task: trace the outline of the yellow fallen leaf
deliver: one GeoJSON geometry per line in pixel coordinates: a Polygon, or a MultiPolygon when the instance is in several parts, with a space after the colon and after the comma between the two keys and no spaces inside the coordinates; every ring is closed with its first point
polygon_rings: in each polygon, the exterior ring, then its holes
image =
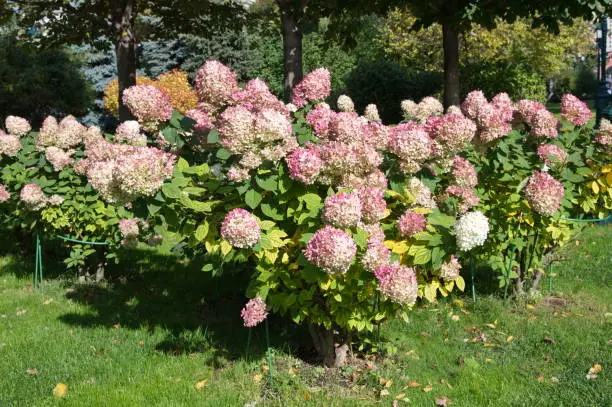
{"type": "Polygon", "coordinates": [[[497,345],[490,343],[484,343],[484,347],[494,347],[497,345]]]}
{"type": "Polygon", "coordinates": [[[514,338],[513,336],[509,336],[506,338],[506,342],[511,342],[515,339],[514,338]]]}
{"type": "Polygon", "coordinates": [[[539,377],[538,375],[537,381],[541,383],[545,381],[545,377],[541,375],[539,377]]]}
{"type": "Polygon", "coordinates": [[[462,308],[466,305],[465,304],[462,300],[458,299],[455,299],[454,302],[458,307],[462,308]]]}
{"type": "Polygon", "coordinates": [[[551,376],[551,382],[554,383],[558,383],[559,381],[559,379],[558,378],[553,376],[552,378],[551,376]]]}
{"type": "Polygon", "coordinates": [[[257,374],[253,376],[253,380],[256,384],[260,383],[263,378],[263,375],[258,373],[259,374],[257,374]]]}
{"type": "Polygon", "coordinates": [[[535,306],[531,305],[532,304],[527,304],[526,307],[528,310],[535,310],[535,306]]]}
{"type": "Polygon", "coordinates": [[[380,391],[380,396],[382,397],[387,396],[391,393],[385,388],[380,391]]]}
{"type": "Polygon", "coordinates": [[[426,387],[422,388],[422,391],[425,392],[430,392],[433,388],[430,382],[426,387]]]}
{"type": "Polygon", "coordinates": [[[310,400],[311,398],[311,397],[310,393],[306,392],[304,392],[303,395],[303,399],[306,400],[310,400]]]}
{"type": "Polygon", "coordinates": [[[292,376],[296,376],[297,374],[297,370],[294,368],[290,368],[288,371],[288,373],[292,376]]]}
{"type": "Polygon", "coordinates": [[[459,321],[460,317],[458,315],[454,315],[450,318],[454,321],[459,321]]]}
{"type": "Polygon", "coordinates": [[[494,324],[488,323],[484,325],[492,329],[495,329],[496,327],[494,324]]]}
{"type": "Polygon", "coordinates": [[[196,390],[200,390],[204,387],[207,382],[207,379],[203,379],[203,380],[197,382],[194,387],[195,387],[196,390]]]}
{"type": "Polygon", "coordinates": [[[408,387],[412,388],[416,387],[420,387],[421,385],[421,384],[415,381],[412,380],[407,383],[408,387]]]}
{"type": "Polygon", "coordinates": [[[397,399],[403,399],[405,397],[405,393],[401,393],[399,394],[394,398],[397,399]]]}
{"type": "Polygon", "coordinates": [[[43,304],[43,305],[47,305],[51,303],[53,300],[54,299],[48,299],[44,301],[43,304]]]}
{"type": "Polygon", "coordinates": [[[588,373],[591,374],[597,374],[601,373],[602,369],[601,365],[600,364],[596,364],[592,367],[590,368],[588,373]]]}
{"type": "Polygon", "coordinates": [[[54,387],[53,391],[53,395],[56,397],[61,398],[65,397],[68,391],[68,386],[63,383],[59,383],[54,387]]]}

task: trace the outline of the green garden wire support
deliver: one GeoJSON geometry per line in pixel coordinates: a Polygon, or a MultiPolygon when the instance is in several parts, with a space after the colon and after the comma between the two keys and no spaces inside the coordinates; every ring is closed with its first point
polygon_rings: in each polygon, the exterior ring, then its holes
{"type": "MultiPolygon", "coordinates": [[[[43,274],[42,251],[42,245],[39,232],[36,234],[35,249],[35,268],[33,282],[34,290],[38,287],[41,292],[44,292],[43,281],[43,274]]],[[[111,244],[107,242],[92,242],[80,240],[60,235],[54,235],[52,236],[62,240],[74,243],[91,245],[106,246],[111,244]]]]}
{"type": "Polygon", "coordinates": [[[589,219],[569,218],[560,218],[560,220],[570,221],[575,222],[579,222],[594,223],[611,221],[612,219],[612,214],[608,216],[609,217],[598,219],[589,219]]]}
{"type": "Polygon", "coordinates": [[[472,292],[473,304],[477,303],[476,302],[476,293],[474,275],[475,267],[473,258],[470,261],[470,270],[471,278],[472,292]]]}
{"type": "MultiPolygon", "coordinates": [[[[380,343],[380,323],[378,320],[377,325],[376,344],[377,348],[379,347],[380,343]]],[[[381,292],[377,291],[376,300],[376,314],[378,314],[380,310],[380,293],[381,292]]]]}
{"type": "Polygon", "coordinates": [[[269,379],[271,387],[274,387],[274,384],[272,372],[272,355],[270,346],[269,331],[268,319],[266,317],[265,322],[266,343],[267,347],[268,367],[268,369],[269,379]]]}
{"type": "Polygon", "coordinates": [[[40,236],[37,232],[36,236],[35,249],[35,267],[33,285],[34,291],[38,288],[40,292],[44,292],[43,277],[42,252],[42,248],[40,236]]]}
{"type": "Polygon", "coordinates": [[[506,268],[506,275],[504,291],[504,300],[508,299],[507,298],[508,289],[510,282],[510,277],[509,277],[512,270],[512,266],[513,262],[515,247],[511,246],[508,265],[506,268]]]}
{"type": "Polygon", "coordinates": [[[554,276],[553,273],[554,264],[552,263],[551,262],[549,269],[548,277],[549,283],[549,294],[552,294],[552,281],[554,276]]]}
{"type": "Polygon", "coordinates": [[[253,328],[249,327],[248,332],[246,349],[245,353],[246,353],[247,360],[248,360],[250,348],[251,339],[252,335],[252,329],[253,328]]]}

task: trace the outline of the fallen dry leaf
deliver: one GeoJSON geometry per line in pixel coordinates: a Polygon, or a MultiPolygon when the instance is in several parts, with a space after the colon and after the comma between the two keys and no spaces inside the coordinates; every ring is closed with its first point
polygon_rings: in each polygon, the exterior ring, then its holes
{"type": "Polygon", "coordinates": [[[306,392],[304,392],[303,395],[303,399],[306,400],[310,400],[311,398],[311,397],[310,393],[306,392]]]}
{"type": "Polygon", "coordinates": [[[509,335],[506,339],[506,342],[513,342],[514,338],[512,335],[510,337],[509,335]]]}
{"type": "Polygon", "coordinates": [[[551,376],[551,382],[554,383],[558,383],[559,381],[559,379],[558,378],[553,376],[552,378],[551,376]]]}
{"type": "Polygon", "coordinates": [[[121,327],[122,326],[118,323],[117,323],[113,325],[113,328],[116,329],[120,329],[121,327]]]}
{"type": "Polygon", "coordinates": [[[379,378],[379,384],[380,384],[387,388],[392,386],[393,382],[393,380],[391,379],[379,378]]]}
{"type": "Polygon", "coordinates": [[[429,384],[425,387],[421,389],[424,392],[430,392],[433,388],[433,387],[431,383],[427,383],[429,384]]]}
{"type": "Polygon", "coordinates": [[[54,300],[52,299],[48,299],[44,301],[43,304],[44,305],[48,305],[54,300]]]}
{"type": "Polygon", "coordinates": [[[488,323],[484,325],[492,329],[495,329],[496,327],[495,325],[491,323],[488,323]]]}
{"type": "Polygon", "coordinates": [[[452,315],[451,319],[454,321],[459,321],[460,317],[457,315],[452,315]]]}
{"type": "Polygon", "coordinates": [[[36,369],[28,369],[27,368],[26,373],[33,376],[34,375],[38,375],[40,372],[36,369]]]}
{"type": "Polygon", "coordinates": [[[407,385],[410,388],[419,387],[422,385],[416,381],[412,380],[408,382],[407,385]]]}
{"type": "Polygon", "coordinates": [[[468,311],[464,309],[460,309],[460,310],[464,315],[468,315],[471,313],[469,312],[468,311]]]}
{"type": "Polygon", "coordinates": [[[450,389],[452,389],[453,388],[451,384],[446,381],[445,379],[441,378],[440,380],[440,384],[445,385],[450,389]]]}
{"type": "Polygon", "coordinates": [[[551,344],[556,344],[556,341],[552,338],[548,337],[544,337],[543,340],[545,342],[551,344]]]}
{"type": "Polygon", "coordinates": [[[203,389],[207,382],[207,379],[203,379],[203,380],[197,382],[194,386],[196,390],[200,390],[203,389]]]}
{"type": "Polygon", "coordinates": [[[68,386],[63,383],[59,383],[54,387],[53,391],[53,395],[56,397],[61,398],[65,397],[68,391],[68,386]]]}
{"type": "Polygon", "coordinates": [[[290,368],[288,371],[289,375],[294,376],[298,375],[297,374],[297,370],[294,368],[290,368]]]}
{"type": "Polygon", "coordinates": [[[26,312],[27,314],[27,310],[23,309],[21,310],[17,312],[16,311],[16,316],[23,316],[26,312]]]}
{"type": "Polygon", "coordinates": [[[261,382],[263,378],[263,375],[259,373],[253,376],[253,382],[257,384],[261,382]]]}
{"type": "Polygon", "coordinates": [[[399,394],[394,398],[397,400],[405,398],[406,394],[405,393],[401,393],[399,394]]]}
{"type": "Polygon", "coordinates": [[[494,347],[497,345],[490,343],[484,343],[484,347],[494,347]]]}
{"type": "Polygon", "coordinates": [[[457,365],[461,366],[465,364],[464,358],[462,356],[458,356],[456,359],[456,361],[457,365]]]}
{"type": "Polygon", "coordinates": [[[543,375],[539,375],[541,376],[538,376],[536,380],[540,383],[543,383],[545,381],[545,377],[543,375]]]}
{"type": "Polygon", "coordinates": [[[526,309],[530,310],[534,310],[536,309],[535,306],[531,305],[532,304],[527,304],[526,307],[526,309]]]}
{"type": "Polygon", "coordinates": [[[445,396],[439,396],[435,398],[435,403],[437,406],[446,407],[452,403],[452,401],[449,397],[445,396]]]}
{"type": "Polygon", "coordinates": [[[588,373],[593,374],[597,374],[601,373],[602,369],[602,368],[600,364],[596,364],[592,367],[590,368],[588,373]]]}
{"type": "Polygon", "coordinates": [[[380,396],[383,397],[387,396],[391,393],[385,388],[380,391],[380,396]]]}

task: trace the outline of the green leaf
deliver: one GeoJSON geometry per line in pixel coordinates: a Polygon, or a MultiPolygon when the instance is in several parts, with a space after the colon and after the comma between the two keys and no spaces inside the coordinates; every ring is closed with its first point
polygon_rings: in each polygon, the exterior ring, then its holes
{"type": "Polygon", "coordinates": [[[198,242],[200,242],[204,240],[208,234],[209,230],[209,226],[208,222],[204,221],[204,223],[200,224],[196,229],[194,235],[194,236],[198,242]]]}
{"type": "Polygon", "coordinates": [[[217,130],[215,129],[213,129],[208,133],[207,138],[207,142],[210,144],[218,143],[220,141],[217,130]]]}
{"type": "Polygon", "coordinates": [[[272,219],[277,220],[284,220],[284,216],[280,213],[276,207],[272,207],[271,204],[267,203],[263,203],[262,205],[261,203],[261,210],[263,214],[272,219]]]}
{"type": "Polygon", "coordinates": [[[249,189],[245,195],[245,203],[252,209],[254,209],[258,207],[262,200],[262,196],[259,192],[254,189],[249,189]]]}
{"type": "Polygon", "coordinates": [[[299,197],[300,200],[305,202],[306,205],[309,210],[315,210],[321,207],[322,202],[322,198],[317,194],[312,193],[308,193],[299,197]]]}
{"type": "Polygon", "coordinates": [[[413,262],[415,265],[419,265],[426,264],[431,259],[432,255],[431,251],[425,247],[421,246],[419,248],[414,255],[414,259],[413,262]]]}
{"type": "Polygon", "coordinates": [[[182,194],[181,190],[180,189],[177,185],[171,183],[169,184],[164,184],[162,187],[162,191],[165,196],[172,199],[177,199],[181,198],[182,194]]]}
{"type": "Polygon", "coordinates": [[[465,289],[465,282],[463,278],[464,277],[458,276],[454,281],[458,289],[463,292],[465,289]]]}
{"type": "Polygon", "coordinates": [[[263,189],[267,191],[274,192],[278,190],[278,184],[277,177],[275,176],[271,176],[263,178],[258,175],[255,178],[257,185],[258,185],[263,189]]]}

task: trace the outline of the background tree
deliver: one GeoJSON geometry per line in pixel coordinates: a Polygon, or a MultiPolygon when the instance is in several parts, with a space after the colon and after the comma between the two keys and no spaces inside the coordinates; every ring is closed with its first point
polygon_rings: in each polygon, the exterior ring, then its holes
{"type": "Polygon", "coordinates": [[[116,56],[119,85],[119,113],[122,120],[129,118],[130,114],[121,101],[121,94],[125,88],[135,85],[136,71],[137,20],[139,9],[146,15],[158,16],[158,24],[154,26],[168,36],[175,36],[179,33],[201,26],[214,15],[217,22],[238,23],[246,7],[251,4],[252,0],[222,0],[213,2],[192,0],[97,0],[75,2],[67,0],[48,0],[39,2],[26,0],[6,0],[2,5],[2,15],[14,14],[22,27],[25,38],[42,46],[47,47],[69,44],[88,44],[103,48],[113,44],[116,56]]]}

